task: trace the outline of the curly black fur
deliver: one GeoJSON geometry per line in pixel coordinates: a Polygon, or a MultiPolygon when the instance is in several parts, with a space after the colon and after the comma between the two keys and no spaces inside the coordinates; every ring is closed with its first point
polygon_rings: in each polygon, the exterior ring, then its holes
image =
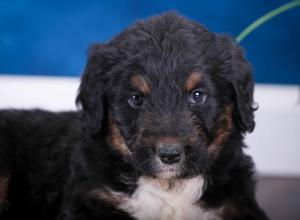
{"type": "Polygon", "coordinates": [[[164,138],[172,138],[184,151],[184,159],[179,170],[173,173],[172,179],[188,178],[200,174],[205,180],[202,195],[197,204],[206,210],[222,210],[219,214],[220,218],[225,220],[268,219],[258,206],[255,199],[255,183],[253,179],[254,166],[250,157],[243,153],[243,139],[245,132],[250,132],[254,129],[253,86],[253,78],[250,64],[245,60],[242,49],[229,37],[212,33],[202,26],[174,13],[167,13],[144,21],[139,21],[106,44],[96,44],[91,46],[88,61],[81,82],[76,102],[81,109],[77,112],[54,113],[38,110],[0,110],[0,219],[62,219],[66,220],[97,219],[133,219],[132,215],[118,207],[118,201],[98,196],[94,192],[107,192],[108,189],[115,192],[121,192],[129,196],[136,191],[138,178],[144,175],[159,179],[163,170],[156,162],[158,146],[164,138]],[[188,91],[186,83],[192,73],[200,74],[199,80],[194,86],[204,92],[206,99],[200,105],[189,102],[192,91],[188,91]],[[138,92],[144,100],[140,106],[131,107],[127,99],[138,92]],[[132,79],[136,75],[142,80],[143,88],[137,88],[132,79]]]}

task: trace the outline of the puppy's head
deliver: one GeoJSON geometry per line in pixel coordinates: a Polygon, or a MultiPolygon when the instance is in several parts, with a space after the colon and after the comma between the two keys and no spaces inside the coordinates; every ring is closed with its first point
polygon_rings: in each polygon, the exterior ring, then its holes
{"type": "Polygon", "coordinates": [[[229,143],[231,138],[236,137],[242,138],[243,134],[247,131],[251,132],[254,127],[252,103],[253,82],[250,64],[245,61],[242,50],[229,38],[225,36],[219,36],[210,32],[200,25],[174,14],[165,14],[146,21],[141,21],[126,30],[107,44],[91,46],[89,59],[80,86],[77,101],[82,107],[84,115],[83,119],[85,127],[92,136],[96,136],[102,133],[108,136],[108,142],[110,146],[135,166],[138,171],[145,175],[167,179],[191,176],[203,173],[222,153],[224,149],[232,147],[229,143]]]}

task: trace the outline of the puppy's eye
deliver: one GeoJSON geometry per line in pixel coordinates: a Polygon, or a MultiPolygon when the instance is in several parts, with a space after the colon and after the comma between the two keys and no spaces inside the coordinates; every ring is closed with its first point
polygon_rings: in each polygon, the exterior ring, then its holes
{"type": "Polygon", "coordinates": [[[190,95],[189,100],[191,104],[201,104],[205,102],[207,97],[207,95],[200,89],[196,89],[192,91],[190,95]]]}
{"type": "Polygon", "coordinates": [[[133,95],[132,93],[128,99],[128,102],[131,107],[133,108],[137,108],[142,104],[143,100],[143,96],[138,93],[133,93],[133,95]]]}

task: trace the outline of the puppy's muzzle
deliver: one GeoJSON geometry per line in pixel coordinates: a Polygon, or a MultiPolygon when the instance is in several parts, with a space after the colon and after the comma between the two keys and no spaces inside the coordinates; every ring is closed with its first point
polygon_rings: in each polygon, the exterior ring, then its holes
{"type": "Polygon", "coordinates": [[[184,152],[182,144],[181,144],[178,142],[174,142],[170,143],[166,142],[161,142],[157,144],[157,152],[158,156],[163,163],[166,164],[173,164],[178,163],[181,161],[184,152]]]}

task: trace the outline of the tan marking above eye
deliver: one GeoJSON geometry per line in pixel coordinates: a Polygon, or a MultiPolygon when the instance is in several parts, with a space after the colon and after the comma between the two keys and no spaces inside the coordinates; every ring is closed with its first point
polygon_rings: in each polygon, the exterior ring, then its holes
{"type": "Polygon", "coordinates": [[[200,82],[202,78],[202,76],[200,72],[192,72],[187,79],[185,83],[185,87],[186,91],[191,92],[200,82]]]}
{"type": "Polygon", "coordinates": [[[144,78],[141,75],[137,74],[136,74],[131,77],[131,79],[132,85],[137,89],[144,94],[148,94],[150,92],[150,88],[148,84],[144,78]]]}

